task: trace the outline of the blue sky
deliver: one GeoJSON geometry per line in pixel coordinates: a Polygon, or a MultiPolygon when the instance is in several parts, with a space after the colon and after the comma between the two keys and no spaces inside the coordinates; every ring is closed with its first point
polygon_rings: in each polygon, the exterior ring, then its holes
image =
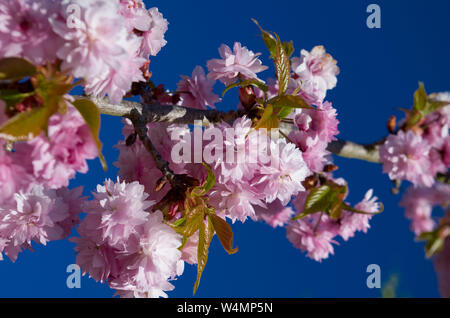
{"type": "MultiPolygon", "coordinates": [[[[424,82],[428,92],[449,90],[450,52],[448,14],[450,10],[450,2],[445,0],[415,1],[337,1],[329,0],[307,1],[261,0],[254,3],[234,0],[220,1],[155,1],[150,2],[150,6],[157,6],[170,23],[166,37],[168,44],[151,62],[154,83],[164,83],[169,89],[175,89],[180,75],[190,75],[196,65],[206,66],[206,60],[218,57],[217,49],[222,42],[231,46],[236,40],[256,52],[263,52],[263,61],[267,66],[271,64],[255,25],[249,20],[254,17],[267,29],[277,32],[282,40],[294,40],[296,56],[303,48],[309,50],[316,45],[324,45],[337,61],[341,70],[337,86],[327,97],[338,111],[340,138],[365,143],[373,142],[386,134],[385,123],[391,114],[402,116],[397,109],[410,107],[418,81],[424,82]],[[381,6],[382,29],[368,29],[366,25],[366,6],[375,2],[381,6]]],[[[273,229],[262,223],[247,222],[232,225],[240,252],[229,257],[222,249],[217,239],[213,240],[209,260],[196,297],[379,297],[380,291],[366,287],[366,267],[370,264],[380,264],[382,281],[386,283],[391,275],[398,275],[398,295],[406,297],[438,297],[437,282],[431,261],[424,258],[423,244],[415,242],[402,209],[397,206],[401,196],[391,195],[389,178],[381,173],[381,166],[337,157],[335,161],[340,168],[336,175],[344,177],[349,183],[349,201],[356,204],[371,187],[385,205],[385,211],[371,222],[372,227],[367,234],[358,234],[354,238],[335,247],[335,255],[319,264],[292,247],[286,238],[284,229],[273,229]]],[[[35,252],[26,251],[20,254],[17,262],[13,264],[8,260],[0,262],[0,297],[111,297],[114,293],[106,285],[94,282],[86,276],[82,278],[81,289],[67,289],[66,284],[66,267],[75,261],[73,245],[67,241],[49,242],[47,247],[35,246],[35,252]]],[[[106,178],[115,178],[117,171],[111,164],[117,159],[117,151],[111,147],[122,137],[120,119],[103,117],[101,136],[110,170],[103,172],[98,161],[90,161],[90,172],[72,181],[71,186],[85,185],[87,194],[106,178]]],[[[175,282],[175,290],[169,293],[169,297],[191,297],[196,271],[195,267],[187,265],[183,276],[175,282]]],[[[235,107],[236,102],[231,93],[224,101],[224,109],[235,107]]],[[[261,74],[260,78],[273,77],[272,69],[261,74]]],[[[223,89],[218,84],[217,94],[223,89]]]]}

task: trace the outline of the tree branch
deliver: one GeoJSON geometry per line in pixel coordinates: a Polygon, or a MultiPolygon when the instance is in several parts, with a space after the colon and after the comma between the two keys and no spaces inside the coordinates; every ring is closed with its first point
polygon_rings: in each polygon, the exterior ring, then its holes
{"type": "Polygon", "coordinates": [[[176,105],[162,105],[158,103],[150,104],[144,104],[136,102],[126,101],[122,101],[119,105],[111,104],[107,98],[100,98],[89,96],[73,96],[78,99],[88,98],[97,105],[101,113],[103,114],[115,116],[126,116],[130,114],[133,109],[136,109],[148,123],[153,122],[162,122],[178,124],[192,124],[196,121],[202,121],[206,124],[211,123],[218,123],[223,121],[227,122],[243,116],[244,112],[240,111],[234,111],[224,112],[217,110],[212,110],[194,109],[176,105]]]}
{"type": "Polygon", "coordinates": [[[170,168],[168,162],[164,160],[160,154],[151,141],[147,134],[148,130],[145,119],[143,117],[135,107],[130,112],[126,117],[130,119],[134,127],[136,133],[146,149],[151,155],[154,160],[156,166],[162,173],[165,178],[172,184],[175,180],[175,176],[174,172],[170,168]]]}
{"type": "Polygon", "coordinates": [[[364,160],[369,162],[380,163],[379,150],[379,143],[369,144],[365,145],[338,139],[340,140],[333,141],[329,144],[327,150],[339,156],[348,158],[364,160]]]}
{"type": "MultiPolygon", "coordinates": [[[[193,124],[196,119],[208,123],[218,123],[222,121],[231,121],[244,115],[243,111],[234,111],[224,112],[216,110],[205,110],[188,108],[176,105],[144,104],[138,102],[124,101],[117,105],[111,104],[107,98],[100,98],[89,96],[74,96],[76,99],[87,98],[94,102],[98,107],[101,113],[114,116],[123,116],[128,117],[134,108],[141,119],[147,122],[163,122],[181,124],[193,124]]],[[[343,157],[363,160],[369,162],[380,163],[379,153],[378,153],[380,142],[372,144],[365,145],[343,140],[337,140],[330,143],[327,149],[332,153],[343,157]]]]}

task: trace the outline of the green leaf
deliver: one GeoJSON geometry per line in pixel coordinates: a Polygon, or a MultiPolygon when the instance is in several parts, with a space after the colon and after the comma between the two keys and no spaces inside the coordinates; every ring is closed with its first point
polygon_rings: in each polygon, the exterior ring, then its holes
{"type": "Polygon", "coordinates": [[[272,105],[271,104],[267,104],[264,109],[264,112],[257,124],[256,123],[255,129],[259,129],[264,128],[268,130],[270,130],[273,128],[277,128],[279,127],[279,123],[278,118],[274,113],[274,109],[272,105]]]}
{"type": "Polygon", "coordinates": [[[282,44],[285,51],[288,57],[292,57],[291,56],[294,52],[294,48],[293,41],[288,41],[290,42],[283,42],[282,44]]]}
{"type": "Polygon", "coordinates": [[[275,57],[276,55],[276,50],[277,42],[273,36],[273,35],[263,29],[255,19],[252,19],[253,22],[257,25],[260,30],[261,31],[263,40],[266,46],[270,53],[271,57],[275,57]]]}
{"type": "Polygon", "coordinates": [[[188,240],[188,238],[186,237],[182,237],[182,243],[180,247],[178,247],[178,250],[182,251],[186,244],[187,244],[188,240]]]}
{"type": "Polygon", "coordinates": [[[319,187],[312,189],[308,195],[308,196],[305,203],[305,209],[310,209],[317,205],[317,203],[318,203],[327,197],[331,192],[331,187],[327,185],[323,185],[319,187]]]}
{"type": "Polygon", "coordinates": [[[443,250],[445,242],[445,238],[437,237],[434,238],[434,239],[427,241],[426,246],[426,257],[429,258],[430,258],[437,253],[443,250]]]}
{"type": "Polygon", "coordinates": [[[304,210],[300,214],[293,218],[293,220],[297,220],[302,218],[308,215],[318,212],[326,212],[329,208],[332,203],[332,199],[334,196],[331,187],[327,185],[323,185],[317,188],[311,189],[305,202],[304,210]]]}
{"type": "Polygon", "coordinates": [[[277,34],[276,36],[276,53],[274,63],[279,86],[279,96],[282,96],[287,90],[289,84],[290,78],[290,61],[288,56],[277,34]]]}
{"type": "Polygon", "coordinates": [[[246,80],[231,84],[226,87],[222,94],[222,96],[223,98],[227,91],[233,88],[239,87],[252,86],[256,87],[260,89],[264,92],[266,92],[269,90],[268,86],[264,83],[256,79],[248,79],[250,80],[246,80]]]}
{"type": "Polygon", "coordinates": [[[422,82],[419,82],[419,87],[414,94],[414,104],[412,110],[403,110],[407,113],[407,118],[406,129],[410,129],[420,122],[424,117],[450,104],[450,102],[433,100],[433,94],[428,97],[422,82]]]}
{"type": "Polygon", "coordinates": [[[342,213],[343,207],[343,203],[341,200],[337,199],[335,200],[334,200],[330,207],[330,212],[329,210],[330,216],[331,218],[335,220],[339,219],[342,213]]]}
{"type": "Polygon", "coordinates": [[[438,101],[428,100],[426,110],[426,114],[429,114],[438,110],[449,105],[450,105],[450,102],[444,101],[438,101]]]}
{"type": "Polygon", "coordinates": [[[387,283],[384,284],[384,286],[381,291],[381,297],[384,298],[396,298],[396,291],[398,284],[398,276],[396,275],[391,275],[387,283]]]}
{"type": "Polygon", "coordinates": [[[101,151],[102,147],[102,144],[99,139],[100,125],[100,112],[95,104],[91,101],[87,99],[77,99],[72,103],[77,109],[80,113],[90,128],[93,137],[97,146],[99,158],[103,168],[106,172],[107,168],[107,165],[104,157],[101,151]]]}
{"type": "Polygon", "coordinates": [[[413,105],[414,110],[419,111],[419,112],[425,110],[425,109],[427,102],[427,94],[425,90],[424,85],[422,82],[419,82],[419,86],[418,90],[414,93],[414,107],[413,105]]]}
{"type": "Polygon", "coordinates": [[[214,173],[209,165],[203,162],[203,165],[207,171],[207,178],[202,186],[195,187],[192,191],[192,195],[197,196],[202,196],[208,193],[213,186],[214,186],[216,179],[214,173]]]}
{"type": "Polygon", "coordinates": [[[290,115],[293,109],[292,107],[282,107],[278,113],[277,112],[277,116],[280,120],[281,119],[285,118],[290,115]]]}
{"type": "Polygon", "coordinates": [[[35,95],[35,92],[23,93],[16,90],[8,89],[4,89],[6,90],[0,90],[0,100],[3,100],[6,104],[8,108],[10,108],[20,103],[26,98],[35,95]]]}
{"type": "Polygon", "coordinates": [[[183,225],[186,221],[186,217],[183,217],[179,219],[172,223],[173,226],[178,227],[183,225]]]}
{"type": "Polygon", "coordinates": [[[304,100],[301,96],[295,95],[287,95],[285,96],[280,96],[272,98],[268,103],[270,103],[275,107],[287,107],[294,108],[313,109],[319,111],[304,100]]]}
{"type": "Polygon", "coordinates": [[[14,81],[22,79],[26,77],[34,75],[37,71],[35,66],[27,60],[21,58],[12,57],[0,59],[0,80],[7,80],[14,81]]]}
{"type": "MultiPolygon", "coordinates": [[[[445,226],[443,227],[439,227],[435,230],[430,232],[425,232],[418,236],[416,240],[421,240],[426,241],[425,247],[426,255],[427,258],[430,258],[436,254],[442,251],[444,247],[446,239],[448,235],[443,235],[443,230],[445,226]]],[[[445,230],[444,233],[446,232],[445,230]]]]}
{"type": "Polygon", "coordinates": [[[48,107],[40,106],[25,112],[19,113],[0,126],[0,138],[15,142],[16,141],[21,141],[28,140],[37,136],[43,131],[47,132],[48,122],[49,118],[58,110],[48,107]]]}
{"type": "Polygon", "coordinates": [[[209,217],[206,224],[202,222],[199,232],[199,239],[197,251],[197,258],[198,262],[197,267],[197,276],[196,281],[194,285],[193,293],[195,294],[197,290],[200,283],[200,280],[208,259],[209,249],[210,244],[212,239],[214,235],[214,227],[209,217]]]}
{"type": "Polygon", "coordinates": [[[233,248],[233,233],[229,224],[223,219],[215,214],[212,213],[207,216],[210,218],[214,228],[221,243],[226,252],[231,255],[237,252],[239,248],[233,248]]]}
{"type": "Polygon", "coordinates": [[[202,213],[198,213],[191,218],[186,220],[186,222],[181,226],[171,226],[177,233],[185,237],[189,237],[193,235],[196,231],[197,232],[203,223],[204,218],[204,214],[202,213]]]}

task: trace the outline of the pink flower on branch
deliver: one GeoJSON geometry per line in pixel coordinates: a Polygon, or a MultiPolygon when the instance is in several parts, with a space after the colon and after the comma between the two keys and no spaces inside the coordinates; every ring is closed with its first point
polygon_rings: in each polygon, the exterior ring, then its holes
{"type": "Polygon", "coordinates": [[[130,183],[107,180],[103,186],[99,185],[92,201],[86,203],[84,207],[87,215],[79,227],[78,231],[81,236],[70,239],[77,244],[75,249],[78,253],[77,261],[84,273],[88,273],[94,280],[107,281],[111,288],[114,288],[121,297],[167,297],[165,292],[175,288],[168,282],[183,273],[184,263],[181,259],[182,252],[178,249],[181,245],[181,237],[171,227],[164,223],[162,211],[151,211],[154,202],[149,200],[143,186],[136,182],[130,183]]]}
{"type": "Polygon", "coordinates": [[[333,59],[331,55],[327,54],[323,46],[315,46],[311,52],[304,50],[301,51],[301,56],[292,58],[292,67],[297,83],[300,87],[301,93],[310,103],[318,105],[323,102],[327,91],[332,89],[336,86],[337,80],[336,76],[339,74],[339,70],[336,60],[333,59]]]}
{"type": "Polygon", "coordinates": [[[418,186],[418,185],[429,187],[433,185],[434,181],[434,175],[431,168],[430,154],[431,146],[419,136],[412,131],[404,132],[400,130],[397,135],[389,135],[384,145],[380,147],[380,159],[383,165],[383,172],[388,174],[392,180],[407,180],[418,186]]]}
{"type": "Polygon", "coordinates": [[[219,51],[221,59],[213,59],[207,62],[207,66],[209,71],[208,78],[221,81],[226,85],[234,83],[239,77],[243,80],[252,79],[257,79],[257,73],[261,72],[269,68],[267,66],[263,66],[261,61],[257,58],[261,53],[256,54],[245,47],[242,47],[240,42],[236,42],[233,48],[233,52],[227,45],[222,44],[219,51]]]}
{"type": "Polygon", "coordinates": [[[192,77],[182,76],[182,80],[178,84],[178,90],[182,96],[182,100],[181,105],[187,107],[201,109],[205,109],[208,107],[215,108],[214,104],[221,100],[217,95],[213,93],[213,88],[215,81],[210,79],[206,77],[205,73],[202,67],[197,66],[192,73],[192,77]]]}

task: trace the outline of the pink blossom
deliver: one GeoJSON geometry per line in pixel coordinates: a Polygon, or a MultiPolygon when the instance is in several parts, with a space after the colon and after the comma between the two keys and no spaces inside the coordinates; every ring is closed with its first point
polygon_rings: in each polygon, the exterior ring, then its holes
{"type": "Polygon", "coordinates": [[[324,100],[327,90],[333,89],[336,85],[337,81],[336,77],[339,73],[339,69],[336,62],[331,55],[327,54],[323,46],[315,46],[311,52],[304,50],[301,51],[301,56],[292,58],[292,69],[296,75],[303,94],[309,101],[315,104],[319,104],[324,100]]]}
{"type": "Polygon", "coordinates": [[[161,211],[157,211],[148,215],[148,221],[140,227],[140,231],[138,237],[138,246],[135,253],[124,257],[122,260],[126,265],[119,277],[111,281],[111,287],[117,290],[118,294],[124,297],[167,297],[165,291],[172,290],[173,286],[167,281],[183,273],[183,261],[181,261],[181,251],[178,249],[181,245],[181,237],[172,229],[167,225],[163,223],[163,217],[161,211]]]}
{"type": "Polygon", "coordinates": [[[444,152],[443,158],[443,162],[446,167],[450,167],[450,136],[445,139],[443,147],[443,154],[444,152]]]}
{"type": "Polygon", "coordinates": [[[103,187],[99,185],[92,201],[85,205],[86,215],[78,229],[80,236],[70,240],[78,245],[74,249],[78,252],[77,261],[84,273],[99,281],[107,281],[110,287],[117,290],[117,294],[123,297],[167,297],[165,292],[174,288],[169,281],[182,274],[184,266],[179,248],[181,244],[181,237],[171,227],[164,223],[162,211],[151,212],[150,208],[154,202],[147,200],[148,196],[144,191],[144,187],[136,182],[130,183],[120,182],[114,183],[108,179],[103,187]]]}
{"type": "Polygon", "coordinates": [[[148,12],[151,19],[151,23],[149,28],[141,28],[137,30],[143,31],[143,40],[141,50],[141,56],[148,57],[148,55],[156,56],[159,52],[168,42],[164,39],[164,35],[168,28],[168,22],[159,11],[157,7],[154,7],[150,9],[149,8],[148,12]]]}
{"type": "Polygon", "coordinates": [[[31,157],[32,167],[32,173],[39,183],[45,184],[48,188],[58,188],[64,186],[68,186],[69,179],[73,178],[76,172],[86,173],[88,169],[86,159],[94,159],[98,154],[96,145],[93,138],[89,127],[85,122],[83,118],[73,106],[69,105],[65,116],[58,113],[52,116],[49,121],[48,133],[48,137],[41,135],[25,144],[19,144],[16,146],[18,155],[24,158],[31,157]]]}
{"type": "MultiPolygon", "coordinates": [[[[307,216],[293,222],[287,226],[287,235],[289,240],[295,247],[308,252],[308,256],[317,261],[324,259],[334,252],[333,243],[336,244],[335,238],[339,235],[346,241],[354,235],[356,231],[361,231],[365,233],[370,226],[369,222],[372,216],[367,214],[355,213],[343,210],[339,219],[334,220],[328,214],[323,211],[308,215],[307,216]]],[[[369,190],[362,201],[355,206],[355,209],[369,213],[376,213],[380,211],[380,203],[377,202],[377,197],[373,197],[373,191],[369,190]]],[[[310,192],[299,192],[299,194],[293,201],[296,210],[300,213],[304,210],[305,202],[310,192]]],[[[345,180],[341,179],[336,179],[333,181],[340,185],[346,184],[345,180]]],[[[348,191],[343,198],[347,197],[348,191]]]]}
{"type": "Polygon", "coordinates": [[[0,236],[4,239],[8,238],[9,242],[3,249],[6,255],[14,262],[17,258],[17,254],[23,248],[30,248],[32,241],[45,245],[48,241],[58,239],[64,238],[64,232],[57,222],[63,222],[69,215],[69,207],[59,198],[54,190],[46,190],[41,186],[35,186],[28,192],[19,192],[13,195],[15,202],[0,208],[0,236]]]}
{"type": "Polygon", "coordinates": [[[121,69],[124,62],[129,61],[129,46],[133,44],[134,35],[128,32],[125,21],[119,13],[119,1],[113,1],[99,0],[93,1],[74,0],[66,3],[61,11],[65,18],[60,20],[51,19],[53,30],[61,37],[65,40],[64,46],[56,52],[58,57],[63,60],[61,67],[64,70],[70,71],[73,76],[79,78],[95,78],[113,70],[121,69]],[[67,14],[71,11],[67,9],[69,5],[77,5],[80,9],[80,17],[75,19],[73,25],[67,22],[72,17],[67,14]]]}
{"type": "Polygon", "coordinates": [[[132,84],[134,82],[145,81],[141,68],[145,63],[147,59],[137,56],[138,50],[141,44],[141,40],[134,36],[129,42],[127,49],[128,53],[119,67],[110,69],[102,75],[87,78],[85,88],[86,94],[93,95],[100,97],[104,97],[107,93],[111,103],[118,104],[126,93],[131,90],[132,84]]]}
{"type": "Polygon", "coordinates": [[[100,222],[96,227],[102,230],[102,239],[110,245],[114,247],[118,244],[124,244],[128,239],[130,235],[135,233],[137,226],[146,222],[148,215],[147,210],[156,202],[147,200],[148,196],[144,191],[144,187],[137,182],[129,183],[122,182],[118,179],[116,183],[108,179],[103,186],[97,185],[97,191],[94,195],[95,199],[86,203],[84,209],[91,214],[98,214],[100,217],[100,222]]]}
{"type": "Polygon", "coordinates": [[[267,208],[263,208],[259,206],[255,206],[255,213],[259,220],[261,219],[274,228],[278,227],[282,227],[286,225],[294,214],[294,212],[291,207],[287,207],[282,204],[279,200],[277,200],[267,205],[267,208]]]}
{"type": "Polygon", "coordinates": [[[18,158],[17,154],[12,152],[7,152],[4,148],[4,144],[0,139],[0,207],[5,205],[10,202],[14,200],[14,194],[19,191],[22,190],[26,191],[35,180],[34,179],[21,164],[21,162],[18,158]]]}
{"type": "Polygon", "coordinates": [[[213,189],[209,195],[210,199],[210,204],[216,208],[217,213],[222,214],[230,218],[233,223],[237,220],[244,222],[248,217],[256,221],[255,209],[254,206],[260,206],[265,208],[266,206],[261,200],[259,195],[246,183],[233,183],[229,182],[225,184],[219,184],[213,189]]]}
{"type": "Polygon", "coordinates": [[[317,109],[302,109],[297,111],[294,115],[295,122],[299,130],[293,130],[288,137],[299,147],[303,154],[303,158],[311,170],[315,172],[321,172],[325,164],[328,160],[326,156],[329,154],[327,147],[329,142],[336,139],[335,136],[339,133],[338,128],[338,123],[336,111],[329,102],[321,103],[317,109]]]}
{"type": "Polygon", "coordinates": [[[267,203],[272,203],[275,199],[279,199],[283,205],[287,205],[293,195],[295,195],[300,191],[304,190],[302,183],[310,173],[308,168],[302,157],[302,153],[294,144],[285,142],[285,138],[270,142],[270,162],[266,165],[262,165],[258,170],[259,177],[257,183],[257,187],[261,189],[265,196],[267,203]]]}
{"type": "Polygon", "coordinates": [[[383,172],[388,173],[391,180],[408,180],[415,185],[431,186],[434,182],[434,176],[430,171],[430,160],[429,155],[431,146],[418,135],[411,131],[406,132],[399,131],[397,135],[389,135],[385,143],[380,148],[380,159],[383,165],[383,172]]]}
{"type": "MultiPolygon", "coordinates": [[[[214,166],[218,181],[224,183],[229,182],[241,181],[245,178],[248,182],[254,176],[256,168],[258,168],[257,159],[253,157],[258,154],[258,150],[253,147],[249,141],[249,136],[254,136],[251,130],[252,123],[250,119],[244,116],[235,120],[231,128],[227,123],[223,123],[214,127],[221,130],[224,140],[223,145],[214,145],[217,151],[221,150],[223,154],[224,158],[215,162],[214,166]],[[227,160],[226,153],[228,152],[231,160],[227,160]],[[230,131],[233,133],[229,136],[226,131],[230,131]]],[[[267,145],[270,142],[267,135],[261,135],[262,144],[264,145],[265,140],[267,145]]]]}
{"type": "Polygon", "coordinates": [[[178,91],[182,92],[182,101],[181,105],[188,107],[200,109],[206,109],[208,105],[212,108],[216,108],[213,105],[221,100],[217,95],[213,93],[213,87],[216,81],[206,78],[203,68],[199,66],[197,66],[192,73],[192,77],[182,76],[182,80],[178,84],[178,91]]]}
{"type": "Polygon", "coordinates": [[[428,188],[418,188],[410,187],[405,193],[400,204],[400,205],[405,207],[405,214],[407,218],[411,220],[411,229],[417,236],[424,232],[428,232],[432,231],[435,226],[435,222],[432,218],[432,212],[433,204],[431,192],[428,188]]]}
{"type": "MultiPolygon", "coordinates": [[[[343,211],[340,221],[339,235],[346,241],[350,238],[353,237],[356,231],[361,231],[365,234],[370,227],[369,222],[373,216],[369,214],[354,213],[346,211],[343,211]]],[[[371,188],[365,195],[363,200],[355,206],[355,209],[369,213],[376,213],[380,211],[380,203],[375,201],[379,200],[377,197],[373,197],[373,191],[371,188]]]]}
{"type": "MultiPolygon", "coordinates": [[[[324,259],[328,258],[329,254],[334,254],[334,249],[332,244],[338,244],[333,238],[338,234],[339,228],[337,223],[329,218],[328,215],[320,213],[316,213],[290,223],[286,228],[288,240],[293,244],[293,246],[307,253],[307,256],[319,262],[324,259]]],[[[299,212],[303,211],[306,199],[309,193],[310,192],[300,192],[298,196],[293,201],[296,210],[299,212]]]]}
{"type": "Polygon", "coordinates": [[[9,241],[9,239],[0,237],[0,261],[4,260],[3,259],[3,252],[7,245],[8,245],[9,241]]]}
{"type": "Polygon", "coordinates": [[[302,109],[296,114],[295,119],[296,124],[300,131],[304,131],[311,135],[311,136],[316,135],[321,139],[327,142],[334,140],[336,140],[335,135],[339,134],[338,127],[339,122],[336,117],[337,117],[336,110],[330,102],[325,102],[316,109],[302,109]]]}
{"type": "Polygon", "coordinates": [[[267,69],[267,66],[263,66],[261,61],[257,58],[261,53],[256,54],[245,47],[242,47],[240,42],[235,42],[232,52],[228,45],[222,44],[219,51],[221,59],[212,59],[207,62],[207,66],[209,71],[208,78],[221,81],[226,85],[228,85],[235,82],[240,74],[242,80],[251,79],[256,79],[257,75],[256,74],[267,69]]]}
{"type": "Polygon", "coordinates": [[[82,207],[87,198],[82,196],[83,191],[83,187],[78,187],[73,189],[69,189],[65,187],[63,187],[56,190],[56,195],[60,201],[60,206],[64,205],[67,206],[67,214],[65,214],[65,218],[58,218],[54,224],[58,226],[63,230],[60,236],[50,238],[53,240],[59,240],[68,237],[71,233],[74,227],[78,225],[80,221],[79,215],[84,211],[82,207]]]}
{"type": "Polygon", "coordinates": [[[118,161],[113,164],[119,168],[119,176],[125,181],[130,182],[137,181],[145,187],[145,192],[148,193],[151,199],[157,201],[161,200],[168,190],[167,186],[162,189],[158,192],[155,191],[157,181],[163,176],[160,170],[154,166],[153,160],[148,152],[142,144],[138,144],[132,147],[128,147],[123,143],[116,146],[120,151],[118,161]]]}
{"type": "Polygon", "coordinates": [[[62,44],[62,38],[54,33],[48,19],[58,19],[59,17],[57,13],[60,7],[59,1],[45,0],[38,1],[26,0],[16,0],[14,1],[1,1],[0,6],[0,57],[23,57],[36,64],[43,64],[47,61],[54,61],[56,58],[56,53],[62,44]]]}
{"type": "Polygon", "coordinates": [[[400,206],[405,207],[405,216],[411,220],[411,229],[417,236],[425,232],[429,232],[434,230],[436,223],[433,219],[432,212],[434,207],[438,205],[445,206],[448,204],[448,199],[450,196],[450,186],[442,183],[436,183],[431,187],[409,187],[403,196],[400,206]]]}
{"type": "Polygon", "coordinates": [[[192,265],[198,263],[198,252],[197,254],[198,249],[199,233],[198,231],[188,239],[186,244],[184,246],[181,251],[182,253],[181,259],[187,263],[192,265]]]}
{"type": "Polygon", "coordinates": [[[90,277],[97,281],[104,282],[109,278],[118,276],[120,272],[120,264],[118,258],[118,251],[106,244],[100,244],[81,231],[80,227],[78,231],[82,237],[73,237],[68,240],[76,244],[74,248],[77,253],[76,262],[81,268],[84,274],[89,274],[90,277]]]}
{"type": "Polygon", "coordinates": [[[151,26],[152,20],[148,12],[145,8],[145,3],[141,0],[120,0],[120,8],[119,12],[126,20],[127,30],[132,33],[134,30],[145,31],[149,30],[151,26]]]}
{"type": "Polygon", "coordinates": [[[319,135],[312,135],[307,132],[301,131],[291,131],[288,137],[297,145],[302,152],[302,156],[309,169],[314,172],[321,172],[328,161],[327,156],[330,154],[327,150],[328,143],[321,139],[320,139],[319,135]]]}
{"type": "Polygon", "coordinates": [[[314,215],[290,223],[286,228],[288,240],[297,248],[302,250],[303,252],[307,252],[307,256],[316,261],[320,262],[324,259],[328,258],[330,254],[334,254],[334,249],[332,244],[338,244],[333,238],[336,236],[336,225],[331,221],[327,215],[314,214],[314,215]],[[318,227],[317,225],[321,216],[320,223],[318,227]]]}

